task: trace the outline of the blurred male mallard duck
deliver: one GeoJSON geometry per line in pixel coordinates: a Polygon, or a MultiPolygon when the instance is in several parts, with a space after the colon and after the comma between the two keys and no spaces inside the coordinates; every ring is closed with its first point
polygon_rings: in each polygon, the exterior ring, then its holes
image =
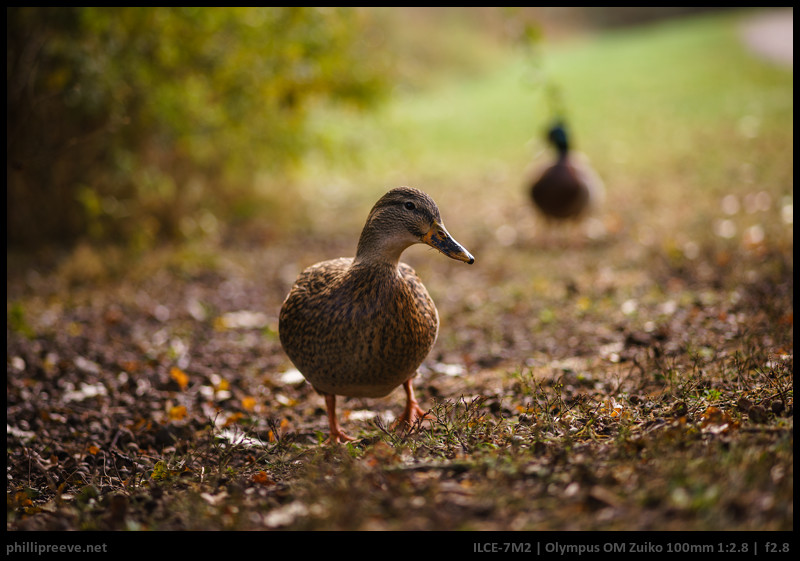
{"type": "Polygon", "coordinates": [[[407,187],[400,187],[390,191],[377,201],[369,214],[359,240],[355,258],[339,258],[318,263],[301,272],[283,304],[279,319],[279,335],[284,350],[301,373],[325,399],[332,443],[353,440],[340,429],[335,411],[336,395],[356,397],[383,397],[402,384],[408,401],[397,424],[411,424],[424,413],[414,396],[412,378],[436,341],[439,322],[436,307],[415,271],[399,259],[406,247],[419,243],[427,244],[451,258],[472,264],[475,258],[453,238],[444,227],[437,205],[425,192],[407,187]]]}
{"type": "Polygon", "coordinates": [[[604,187],[600,179],[582,155],[573,153],[570,148],[570,144],[565,125],[557,121],[548,132],[548,139],[557,151],[557,160],[535,176],[530,188],[530,193],[534,203],[544,216],[550,219],[562,220],[582,218],[601,203],[604,196],[604,187]]]}

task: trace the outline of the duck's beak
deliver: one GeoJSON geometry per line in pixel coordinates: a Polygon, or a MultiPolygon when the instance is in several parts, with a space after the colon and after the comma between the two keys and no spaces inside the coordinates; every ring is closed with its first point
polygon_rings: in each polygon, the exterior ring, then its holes
{"type": "Polygon", "coordinates": [[[438,223],[434,223],[430,230],[420,238],[421,242],[426,244],[438,250],[448,257],[471,264],[475,261],[474,257],[449,234],[444,225],[438,223]]]}

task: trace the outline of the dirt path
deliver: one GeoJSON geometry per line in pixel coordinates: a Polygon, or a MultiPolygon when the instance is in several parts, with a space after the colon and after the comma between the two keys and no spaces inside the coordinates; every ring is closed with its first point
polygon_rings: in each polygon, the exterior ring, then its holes
{"type": "Polygon", "coordinates": [[[744,41],[756,53],[763,57],[784,65],[793,66],[793,8],[788,8],[767,12],[755,17],[744,25],[742,29],[742,36],[744,41]]]}

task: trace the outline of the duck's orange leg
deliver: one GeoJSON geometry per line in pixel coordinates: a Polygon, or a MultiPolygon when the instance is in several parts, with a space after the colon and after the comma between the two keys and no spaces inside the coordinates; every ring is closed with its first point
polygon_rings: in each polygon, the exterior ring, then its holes
{"type": "Polygon", "coordinates": [[[414,425],[417,419],[423,419],[426,417],[426,413],[419,405],[418,401],[416,400],[412,384],[412,378],[403,383],[403,386],[407,396],[407,401],[404,411],[398,419],[395,426],[409,428],[414,425]]]}
{"type": "Polygon", "coordinates": [[[324,394],[330,431],[330,437],[324,442],[328,444],[336,444],[355,440],[355,439],[345,434],[341,429],[336,414],[336,396],[333,394],[324,394]]]}

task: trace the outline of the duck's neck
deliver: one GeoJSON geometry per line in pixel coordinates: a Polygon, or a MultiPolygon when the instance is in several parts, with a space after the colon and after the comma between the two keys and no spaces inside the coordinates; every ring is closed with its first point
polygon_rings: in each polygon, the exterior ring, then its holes
{"type": "Polygon", "coordinates": [[[404,250],[411,245],[405,240],[400,241],[389,239],[378,240],[374,238],[365,237],[362,233],[357,250],[353,265],[368,266],[372,265],[379,266],[390,266],[397,268],[399,264],[401,255],[404,250]]]}
{"type": "Polygon", "coordinates": [[[555,149],[557,153],[557,158],[560,163],[567,159],[567,155],[570,148],[569,138],[567,132],[561,124],[558,124],[549,131],[548,140],[555,149]]]}
{"type": "Polygon", "coordinates": [[[358,247],[356,250],[356,256],[353,261],[353,265],[390,265],[396,268],[400,262],[400,256],[413,242],[410,244],[408,238],[387,237],[378,235],[372,230],[365,228],[358,241],[358,247]]]}

